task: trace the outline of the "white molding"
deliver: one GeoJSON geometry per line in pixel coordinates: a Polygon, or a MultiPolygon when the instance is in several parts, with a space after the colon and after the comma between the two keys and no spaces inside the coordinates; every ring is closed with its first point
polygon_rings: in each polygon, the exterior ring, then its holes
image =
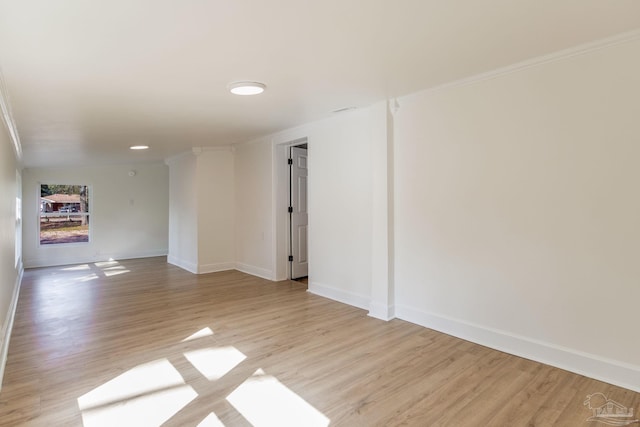
{"type": "Polygon", "coordinates": [[[363,309],[368,311],[370,304],[370,297],[346,291],[312,281],[308,286],[308,292],[320,296],[363,309]]]}
{"type": "Polygon", "coordinates": [[[396,317],[395,312],[395,306],[391,305],[384,304],[373,301],[371,301],[369,307],[369,311],[368,316],[382,320],[387,321],[394,319],[396,317]]]}
{"type": "Polygon", "coordinates": [[[396,308],[396,317],[443,333],[524,358],[556,367],[640,393],[640,366],[602,357],[577,350],[491,328],[476,324],[435,314],[399,304],[396,308]]]}
{"type": "Polygon", "coordinates": [[[0,115],[6,127],[13,145],[17,161],[20,165],[23,156],[23,152],[17,127],[13,117],[10,103],[3,74],[0,69],[0,115]]]}
{"type": "Polygon", "coordinates": [[[137,252],[125,252],[86,256],[41,256],[33,258],[24,259],[25,268],[53,267],[58,266],[97,262],[101,262],[109,259],[122,260],[163,256],[167,256],[167,249],[162,250],[137,252]]]}
{"type": "Polygon", "coordinates": [[[197,268],[198,274],[204,274],[231,270],[235,269],[235,263],[231,262],[222,262],[224,263],[200,264],[199,264],[197,268]]]}
{"type": "Polygon", "coordinates": [[[270,279],[275,281],[286,280],[289,278],[288,263],[285,256],[289,254],[289,228],[287,225],[289,220],[288,213],[282,207],[288,205],[288,196],[289,190],[287,158],[289,157],[287,148],[304,143],[310,144],[310,137],[307,134],[276,143],[273,139],[269,139],[269,143],[271,147],[271,203],[272,219],[271,223],[272,239],[271,265],[273,270],[273,274],[270,279]]]}
{"type": "Polygon", "coordinates": [[[582,44],[569,48],[529,59],[482,73],[442,84],[434,87],[419,91],[406,95],[407,98],[417,95],[423,95],[437,92],[446,89],[464,86],[487,80],[493,79],[535,67],[581,55],[587,54],[601,49],[635,41],[640,40],[640,30],[634,30],[602,39],[582,44]]]}
{"type": "Polygon", "coordinates": [[[198,274],[198,268],[197,264],[183,260],[171,255],[167,255],[167,263],[174,265],[194,274],[198,274]]]}
{"type": "Polygon", "coordinates": [[[3,377],[8,355],[9,345],[16,311],[24,270],[20,265],[14,286],[12,298],[9,306],[0,336],[0,390],[2,386],[3,377]]]}
{"type": "Polygon", "coordinates": [[[246,264],[240,263],[235,263],[235,269],[241,272],[255,276],[265,279],[273,281],[273,272],[270,270],[246,264]]]}

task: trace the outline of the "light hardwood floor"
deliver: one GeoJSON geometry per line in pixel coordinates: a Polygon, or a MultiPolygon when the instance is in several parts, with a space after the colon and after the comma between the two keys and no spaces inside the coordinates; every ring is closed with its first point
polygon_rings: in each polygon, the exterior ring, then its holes
{"type": "Polygon", "coordinates": [[[586,421],[592,412],[583,405],[587,395],[598,392],[638,412],[640,408],[640,394],[490,349],[399,320],[385,322],[368,317],[365,311],[304,292],[305,286],[296,282],[275,283],[234,271],[195,276],[167,263],[163,257],[107,263],[29,270],[24,276],[0,399],[0,426],[65,426],[126,425],[206,426],[285,425],[286,417],[293,417],[293,425],[372,426],[562,426],[605,425],[586,421]]]}

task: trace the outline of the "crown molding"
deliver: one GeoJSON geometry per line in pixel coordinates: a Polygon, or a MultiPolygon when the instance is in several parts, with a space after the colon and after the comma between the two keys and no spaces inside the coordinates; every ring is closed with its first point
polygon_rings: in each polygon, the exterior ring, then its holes
{"type": "Polygon", "coordinates": [[[0,114],[12,141],[18,162],[21,163],[23,154],[22,148],[16,124],[13,117],[9,101],[4,77],[0,69],[0,114]]]}
{"type": "Polygon", "coordinates": [[[640,29],[628,32],[582,44],[545,55],[536,57],[503,67],[443,84],[407,95],[407,97],[417,94],[428,94],[451,88],[469,85],[479,82],[497,78],[531,68],[558,61],[574,57],[591,53],[598,50],[622,44],[633,42],[640,40],[640,29]]]}

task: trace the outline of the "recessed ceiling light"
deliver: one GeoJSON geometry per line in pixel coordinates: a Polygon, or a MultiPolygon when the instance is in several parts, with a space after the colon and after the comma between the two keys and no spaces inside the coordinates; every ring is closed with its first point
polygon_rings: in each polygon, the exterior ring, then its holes
{"type": "Polygon", "coordinates": [[[145,145],[133,145],[135,146],[130,146],[130,149],[133,150],[144,150],[149,148],[149,146],[145,145]]]}
{"type": "Polygon", "coordinates": [[[227,86],[231,93],[238,95],[256,95],[261,93],[265,91],[266,85],[262,83],[249,81],[245,81],[241,82],[237,82],[231,83],[227,86]]]}

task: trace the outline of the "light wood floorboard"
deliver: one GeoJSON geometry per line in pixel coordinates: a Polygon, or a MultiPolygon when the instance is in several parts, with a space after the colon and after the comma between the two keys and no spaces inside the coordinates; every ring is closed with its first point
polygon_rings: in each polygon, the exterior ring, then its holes
{"type": "Polygon", "coordinates": [[[94,427],[100,410],[115,413],[122,408],[140,412],[135,403],[146,398],[155,403],[163,393],[175,393],[180,387],[190,390],[192,398],[178,402],[178,397],[138,419],[128,417],[116,426],[136,425],[196,426],[213,413],[224,426],[267,425],[267,416],[286,417],[300,409],[296,425],[311,425],[311,413],[334,426],[566,426],[597,425],[586,421],[592,412],[582,404],[587,395],[598,392],[638,412],[640,408],[640,394],[487,348],[399,320],[384,322],[367,316],[365,311],[307,293],[305,285],[298,282],[271,282],[235,271],[194,275],[168,264],[163,257],[107,263],[28,270],[23,280],[0,400],[0,426],[75,426],[94,427]],[[181,381],[148,389],[159,378],[159,370],[148,382],[141,378],[123,386],[117,382],[151,366],[165,366],[181,381]],[[262,410],[272,411],[256,421],[229,395],[251,389],[262,390],[247,403],[254,410],[276,395],[280,398],[262,410]],[[198,351],[210,351],[205,358],[219,377],[206,378],[201,365],[188,359],[198,351]],[[80,402],[111,385],[118,393],[79,408],[80,402]],[[210,327],[213,334],[185,341],[186,337],[210,327]]]}

